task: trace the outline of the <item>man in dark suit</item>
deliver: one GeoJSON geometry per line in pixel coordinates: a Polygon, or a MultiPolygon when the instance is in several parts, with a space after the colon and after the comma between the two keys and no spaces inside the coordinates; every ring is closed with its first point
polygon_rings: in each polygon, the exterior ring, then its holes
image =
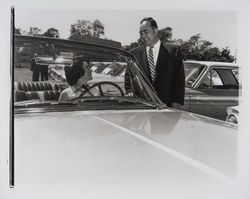
{"type": "MultiPolygon", "coordinates": [[[[132,50],[131,52],[136,58],[142,70],[151,82],[158,95],[163,102],[169,107],[178,108],[184,104],[185,80],[184,68],[179,48],[173,45],[160,42],[158,35],[159,31],[156,21],[150,17],[148,18],[144,18],[140,23],[140,35],[142,40],[144,41],[144,45],[132,50]]],[[[132,93],[130,83],[128,80],[128,71],[125,76],[125,87],[127,95],[131,97],[132,93]]]]}
{"type": "Polygon", "coordinates": [[[33,71],[32,80],[33,81],[39,81],[39,75],[41,71],[41,67],[37,64],[36,65],[36,60],[37,54],[35,53],[33,58],[32,58],[30,63],[31,67],[30,69],[33,71]]]}

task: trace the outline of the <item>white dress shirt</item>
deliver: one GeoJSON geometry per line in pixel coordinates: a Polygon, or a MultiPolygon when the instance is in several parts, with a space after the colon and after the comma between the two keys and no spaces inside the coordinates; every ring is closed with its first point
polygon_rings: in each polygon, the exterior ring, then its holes
{"type": "MultiPolygon", "coordinates": [[[[160,47],[160,45],[161,43],[159,39],[155,45],[154,44],[152,51],[153,49],[154,64],[156,68],[159,53],[160,47]]],[[[146,46],[146,47],[147,57],[149,52],[150,47],[151,46],[146,46]]]]}

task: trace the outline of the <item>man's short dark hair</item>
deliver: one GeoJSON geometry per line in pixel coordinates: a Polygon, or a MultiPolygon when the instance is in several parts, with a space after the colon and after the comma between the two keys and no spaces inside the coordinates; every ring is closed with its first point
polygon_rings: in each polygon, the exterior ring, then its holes
{"type": "Polygon", "coordinates": [[[141,24],[145,21],[150,23],[151,27],[154,28],[158,28],[157,22],[151,17],[145,17],[147,18],[143,18],[140,23],[141,24]]]}
{"type": "Polygon", "coordinates": [[[82,64],[85,60],[88,64],[89,62],[90,61],[83,59],[85,58],[78,56],[80,57],[76,57],[73,59],[73,63],[72,66],[65,66],[64,68],[66,79],[69,85],[71,85],[71,86],[77,83],[78,79],[84,75],[85,73],[85,71],[83,67],[82,68],[82,64]]]}

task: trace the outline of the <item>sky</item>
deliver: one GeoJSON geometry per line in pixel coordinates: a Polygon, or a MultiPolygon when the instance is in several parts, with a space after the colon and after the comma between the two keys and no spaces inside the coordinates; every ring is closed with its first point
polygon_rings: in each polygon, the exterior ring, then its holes
{"type": "Polygon", "coordinates": [[[29,27],[32,26],[40,28],[44,33],[48,28],[53,27],[59,30],[60,37],[65,39],[70,36],[70,25],[76,23],[77,19],[84,20],[89,20],[93,22],[95,19],[99,19],[104,25],[106,38],[121,42],[124,45],[128,45],[132,42],[136,41],[139,37],[138,28],[139,30],[139,23],[142,18],[151,16],[157,21],[159,29],[167,27],[171,27],[173,30],[173,39],[180,39],[187,40],[192,36],[199,33],[201,34],[201,39],[207,40],[212,42],[214,46],[221,48],[229,47],[233,55],[235,55],[237,47],[237,40],[238,32],[237,33],[238,20],[237,11],[193,11],[155,10],[117,9],[119,10],[95,9],[96,10],[88,9],[79,10],[73,9],[20,9],[16,8],[15,11],[16,15],[16,19],[15,23],[17,28],[21,28],[22,30],[29,31],[29,27]]]}

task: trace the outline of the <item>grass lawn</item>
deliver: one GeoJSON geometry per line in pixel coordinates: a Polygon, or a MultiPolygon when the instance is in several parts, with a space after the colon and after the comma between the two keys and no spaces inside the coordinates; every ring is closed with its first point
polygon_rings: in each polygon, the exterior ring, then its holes
{"type": "Polygon", "coordinates": [[[32,76],[33,72],[29,69],[31,68],[14,68],[14,81],[21,82],[31,82],[32,80],[32,76]]]}
{"type": "MultiPolygon", "coordinates": [[[[17,82],[32,82],[32,78],[33,72],[29,69],[31,68],[14,68],[14,81],[17,82]]],[[[54,82],[54,81],[50,79],[50,76],[48,81],[50,82],[54,82]]],[[[39,78],[41,78],[40,76],[39,78]]]]}

